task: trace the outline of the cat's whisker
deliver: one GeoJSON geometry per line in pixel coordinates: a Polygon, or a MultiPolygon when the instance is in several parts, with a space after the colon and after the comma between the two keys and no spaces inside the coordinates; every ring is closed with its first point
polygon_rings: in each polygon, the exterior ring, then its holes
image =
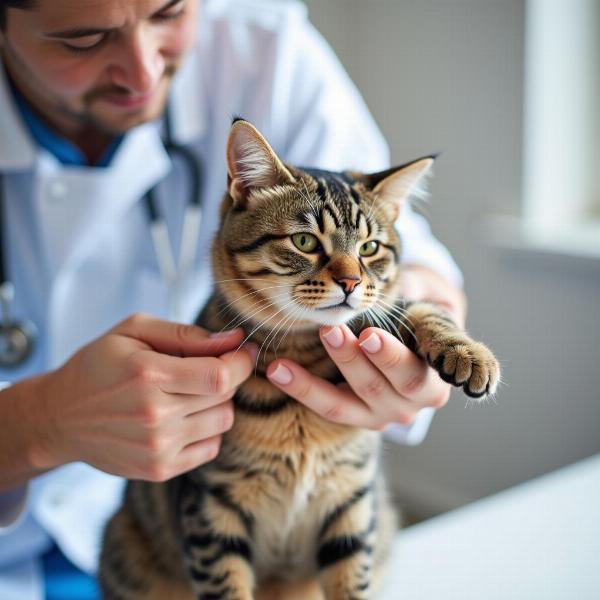
{"type": "Polygon", "coordinates": [[[385,301],[383,298],[389,298],[393,300],[391,297],[385,294],[380,294],[376,302],[380,303],[392,312],[398,315],[405,317],[412,326],[413,324],[408,316],[409,314],[408,310],[404,308],[397,304],[393,304],[385,301]]]}
{"type": "Polygon", "coordinates": [[[399,340],[404,343],[403,338],[398,329],[389,316],[385,312],[381,307],[374,306],[375,310],[379,313],[381,318],[391,329],[387,327],[385,328],[392,334],[396,333],[399,340]]]}
{"type": "Polygon", "coordinates": [[[260,312],[259,307],[263,309],[268,307],[268,305],[273,305],[274,303],[272,298],[262,298],[262,299],[254,303],[253,307],[254,311],[249,313],[241,314],[237,315],[232,319],[224,326],[223,330],[226,329],[238,327],[249,318],[253,318],[251,317],[258,312],[260,312]],[[237,319],[241,319],[239,323],[237,319]]]}
{"type": "Polygon", "coordinates": [[[294,317],[291,323],[289,324],[285,334],[281,336],[279,341],[277,345],[274,349],[275,356],[277,359],[277,354],[280,346],[283,341],[291,330],[302,314],[303,309],[299,307],[296,307],[293,314],[294,317]]]}
{"type": "Polygon", "coordinates": [[[245,316],[243,315],[239,315],[233,319],[229,321],[221,331],[226,329],[239,327],[249,320],[253,318],[257,314],[271,307],[277,305],[274,300],[287,297],[287,293],[276,295],[272,298],[265,298],[256,303],[260,308],[245,316]],[[242,320],[238,322],[235,321],[240,318],[242,318],[242,320]],[[232,324],[236,324],[233,327],[232,324]]]}
{"type": "Polygon", "coordinates": [[[383,329],[383,327],[381,327],[381,323],[379,318],[373,309],[375,307],[371,307],[368,309],[368,313],[373,325],[373,326],[378,327],[383,329]]]}
{"type": "Polygon", "coordinates": [[[272,283],[272,280],[261,278],[229,278],[231,279],[216,280],[212,282],[216,284],[237,281],[265,281],[271,283],[272,283]]]}
{"type": "MultiPolygon", "coordinates": [[[[376,303],[384,306],[378,307],[384,312],[382,313],[396,317],[401,325],[408,331],[415,341],[418,341],[413,330],[414,326],[407,314],[407,313],[398,307],[390,304],[384,301],[379,298],[376,303]]],[[[398,332],[399,338],[402,342],[404,340],[397,329],[396,329],[398,332]]]]}
{"type": "MultiPolygon", "coordinates": [[[[287,305],[288,306],[295,301],[291,300],[286,304],[278,311],[269,317],[264,321],[262,321],[252,329],[252,330],[240,344],[236,350],[236,353],[242,347],[244,343],[248,341],[252,336],[257,331],[267,324],[274,318],[286,309],[287,305]]],[[[258,355],[257,357],[257,363],[258,361],[258,355]]],[[[260,355],[260,349],[259,352],[260,355]]]]}
{"type": "MultiPolygon", "coordinates": [[[[258,363],[261,352],[263,352],[263,356],[265,360],[268,352],[269,345],[276,335],[279,327],[283,323],[290,317],[289,313],[285,313],[279,320],[271,329],[263,341],[259,350],[257,357],[257,365],[258,363]]],[[[293,300],[282,309],[282,311],[295,301],[293,300]]]]}
{"type": "Polygon", "coordinates": [[[245,298],[258,294],[262,291],[271,289],[280,288],[290,288],[289,284],[283,284],[277,285],[269,286],[252,291],[245,294],[229,302],[219,311],[218,311],[217,315],[220,315],[228,309],[234,304],[245,298]]]}
{"type": "Polygon", "coordinates": [[[384,312],[389,315],[395,317],[400,323],[404,327],[412,331],[414,328],[413,324],[408,314],[397,310],[395,307],[388,305],[384,305],[383,308],[384,312]]]}
{"type": "Polygon", "coordinates": [[[294,318],[296,311],[295,307],[293,307],[291,312],[288,313],[283,320],[279,322],[275,329],[274,327],[273,336],[269,344],[265,350],[265,355],[268,351],[269,345],[274,342],[276,338],[278,333],[283,329],[287,322],[294,318]]]}
{"type": "Polygon", "coordinates": [[[315,218],[318,218],[319,213],[316,207],[310,198],[310,193],[306,185],[306,183],[304,179],[303,178],[302,182],[305,192],[305,194],[303,194],[303,198],[306,200],[310,207],[312,211],[315,218]]]}
{"type": "Polygon", "coordinates": [[[366,219],[367,219],[368,222],[371,218],[375,210],[377,202],[372,202],[369,208],[366,219]]]}
{"type": "MultiPolygon", "coordinates": [[[[257,370],[261,352],[262,352],[265,360],[268,352],[268,347],[270,343],[269,338],[273,339],[271,336],[275,333],[276,336],[277,329],[282,322],[286,320],[288,315],[284,314],[279,320],[275,326],[270,330],[260,347],[257,356],[255,366],[255,375],[257,370]]],[[[279,311],[273,315],[270,316],[267,320],[260,323],[249,335],[247,339],[250,337],[263,326],[268,324],[272,320],[280,313],[287,310],[287,309],[294,301],[290,301],[279,311]]]]}

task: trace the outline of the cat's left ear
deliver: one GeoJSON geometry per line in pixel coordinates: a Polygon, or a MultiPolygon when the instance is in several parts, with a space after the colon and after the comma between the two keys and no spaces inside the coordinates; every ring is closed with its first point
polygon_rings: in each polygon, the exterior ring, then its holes
{"type": "Polygon", "coordinates": [[[238,206],[246,207],[252,191],[277,185],[295,184],[295,179],[276,154],[261,133],[249,122],[242,119],[236,119],[233,124],[230,132],[227,147],[228,181],[229,194],[238,206]]]}
{"type": "Polygon", "coordinates": [[[427,156],[403,165],[377,173],[366,175],[364,179],[377,198],[378,203],[383,207],[392,221],[396,220],[403,204],[411,196],[416,195],[423,190],[423,184],[431,170],[436,156],[427,156]]]}

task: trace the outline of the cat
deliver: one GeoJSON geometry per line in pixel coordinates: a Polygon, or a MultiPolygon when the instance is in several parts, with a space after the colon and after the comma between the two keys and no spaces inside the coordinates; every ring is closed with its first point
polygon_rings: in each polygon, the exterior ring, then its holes
{"type": "Polygon", "coordinates": [[[258,130],[248,122],[238,118],[232,125],[227,149],[228,189],[221,206],[221,226],[212,247],[216,289],[197,322],[213,332],[240,325],[260,347],[255,373],[241,385],[234,398],[236,416],[234,426],[224,437],[219,455],[210,463],[164,483],[129,481],[123,506],[107,526],[101,560],[100,579],[104,597],[110,600],[214,600],[289,599],[364,600],[373,599],[396,527],[395,516],[377,460],[381,433],[326,421],[270,384],[265,376],[266,367],[275,357],[286,357],[334,383],[343,381],[319,340],[319,325],[347,323],[356,334],[368,323],[385,326],[449,382],[462,387],[469,396],[481,398],[496,391],[500,374],[497,360],[487,347],[470,339],[443,310],[429,303],[403,300],[400,293],[401,242],[394,226],[400,210],[431,168],[431,156],[380,173],[332,172],[298,168],[282,162],[258,130]]]}

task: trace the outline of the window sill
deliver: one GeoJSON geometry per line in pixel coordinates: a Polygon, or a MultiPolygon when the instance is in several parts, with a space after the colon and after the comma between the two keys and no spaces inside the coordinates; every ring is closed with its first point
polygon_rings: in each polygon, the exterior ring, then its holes
{"type": "Polygon", "coordinates": [[[557,261],[587,263],[591,265],[600,266],[600,221],[583,224],[570,224],[560,228],[560,230],[537,227],[520,217],[504,215],[492,215],[484,218],[483,229],[485,243],[494,248],[514,254],[534,256],[550,259],[557,261]]]}

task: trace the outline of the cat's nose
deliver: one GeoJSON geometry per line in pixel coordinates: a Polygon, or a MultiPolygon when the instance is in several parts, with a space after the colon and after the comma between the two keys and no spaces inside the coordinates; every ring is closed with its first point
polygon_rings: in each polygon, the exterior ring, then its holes
{"type": "Polygon", "coordinates": [[[336,283],[341,286],[345,293],[348,294],[352,293],[356,287],[360,284],[362,280],[361,277],[354,275],[345,275],[333,278],[336,283]]]}

